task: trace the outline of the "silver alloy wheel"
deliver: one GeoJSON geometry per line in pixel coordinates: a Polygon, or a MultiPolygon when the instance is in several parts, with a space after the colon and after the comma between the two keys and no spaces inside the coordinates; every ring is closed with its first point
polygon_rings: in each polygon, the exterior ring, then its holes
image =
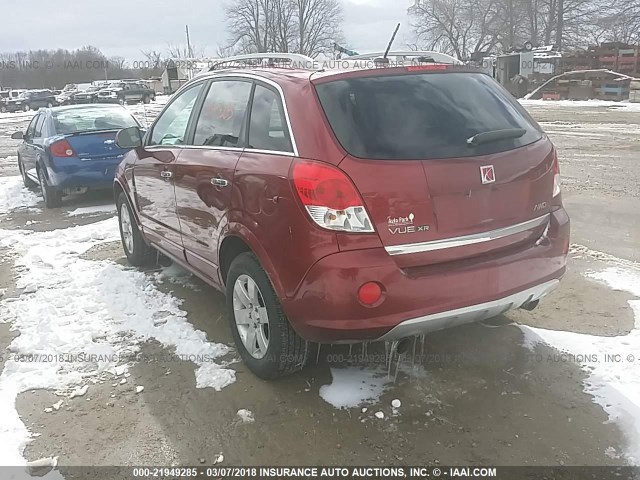
{"type": "Polygon", "coordinates": [[[234,317],[239,334],[245,348],[252,357],[257,359],[261,359],[266,355],[269,343],[269,320],[267,311],[262,294],[257,284],[250,276],[243,274],[238,277],[234,285],[233,298],[234,317]]]}
{"type": "Polygon", "coordinates": [[[133,254],[134,246],[132,224],[128,208],[126,203],[122,203],[120,211],[120,219],[123,242],[127,251],[130,255],[133,254]]]}

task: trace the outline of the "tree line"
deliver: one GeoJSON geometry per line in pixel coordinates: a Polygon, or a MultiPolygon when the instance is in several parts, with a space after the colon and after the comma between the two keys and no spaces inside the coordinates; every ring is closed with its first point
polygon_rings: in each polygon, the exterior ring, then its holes
{"type": "Polygon", "coordinates": [[[86,46],[76,50],[68,50],[64,49],[23,51],[7,53],[0,53],[0,86],[4,87],[25,88],[61,88],[68,83],[87,83],[99,80],[133,78],[147,78],[160,75],[164,69],[159,65],[155,65],[148,61],[141,62],[137,65],[133,65],[124,58],[116,56],[107,57],[97,48],[93,46],[86,46]]]}
{"type": "Polygon", "coordinates": [[[408,9],[415,38],[413,46],[452,54],[462,59],[469,59],[474,53],[481,52],[499,53],[521,47],[530,41],[532,45],[554,45],[559,49],[583,48],[608,42],[618,42],[637,45],[640,41],[640,0],[418,0],[408,9]]]}

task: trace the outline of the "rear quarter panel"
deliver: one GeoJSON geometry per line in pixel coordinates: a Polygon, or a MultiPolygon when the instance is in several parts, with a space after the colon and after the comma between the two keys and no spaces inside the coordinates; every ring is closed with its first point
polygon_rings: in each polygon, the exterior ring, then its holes
{"type": "Polygon", "coordinates": [[[325,256],[339,251],[335,233],[317,227],[302,209],[289,179],[289,174],[294,158],[289,156],[251,152],[247,151],[239,158],[234,179],[234,189],[229,217],[229,227],[224,237],[236,235],[244,240],[252,249],[269,275],[276,291],[281,298],[293,296],[306,273],[314,263],[325,256]]]}

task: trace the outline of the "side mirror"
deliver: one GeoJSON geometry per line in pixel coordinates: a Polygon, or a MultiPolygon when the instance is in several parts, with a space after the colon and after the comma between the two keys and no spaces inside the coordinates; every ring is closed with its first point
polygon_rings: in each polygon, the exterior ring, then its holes
{"type": "Polygon", "coordinates": [[[11,138],[17,140],[21,140],[25,138],[24,133],[20,131],[16,132],[11,135],[11,138]]]}
{"type": "Polygon", "coordinates": [[[143,135],[140,128],[134,126],[119,130],[116,135],[116,145],[121,148],[126,149],[130,149],[134,148],[141,147],[143,143],[143,135]]]}

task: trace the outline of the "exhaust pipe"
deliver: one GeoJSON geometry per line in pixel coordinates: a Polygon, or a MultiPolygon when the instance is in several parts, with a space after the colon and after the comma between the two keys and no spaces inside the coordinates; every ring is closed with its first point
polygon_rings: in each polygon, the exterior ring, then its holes
{"type": "Polygon", "coordinates": [[[530,311],[534,310],[539,304],[539,300],[534,300],[534,301],[523,304],[520,308],[525,310],[530,311]]]}
{"type": "Polygon", "coordinates": [[[411,339],[409,338],[405,338],[399,341],[396,351],[399,354],[409,353],[408,352],[411,345],[411,339]]]}

